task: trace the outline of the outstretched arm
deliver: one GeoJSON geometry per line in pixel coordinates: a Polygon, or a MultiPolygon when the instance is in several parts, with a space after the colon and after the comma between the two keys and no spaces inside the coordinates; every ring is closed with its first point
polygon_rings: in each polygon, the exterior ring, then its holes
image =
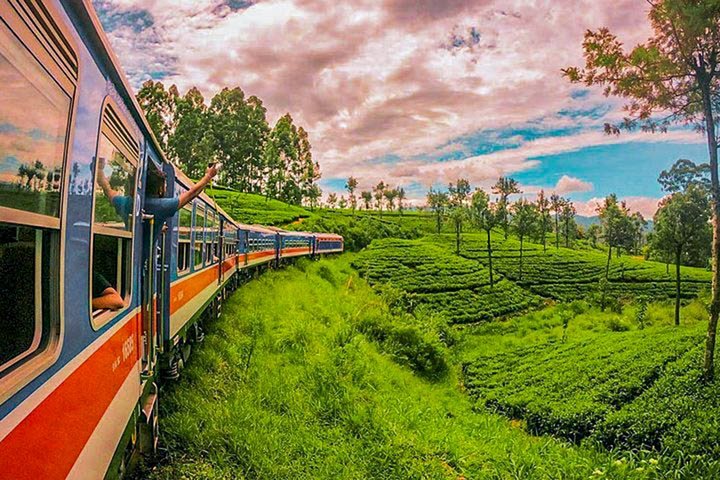
{"type": "Polygon", "coordinates": [[[108,287],[97,297],[92,299],[92,307],[93,311],[98,310],[118,310],[124,307],[124,301],[117,291],[113,287],[108,287]]]}
{"type": "Polygon", "coordinates": [[[181,208],[199,195],[217,174],[218,170],[217,166],[214,164],[207,168],[205,175],[189,190],[180,195],[178,208],[181,208]]]}
{"type": "Polygon", "coordinates": [[[98,158],[97,175],[97,183],[102,189],[105,195],[111,203],[114,198],[119,194],[117,191],[113,190],[107,178],[104,173],[104,169],[106,161],[103,157],[98,158]]]}

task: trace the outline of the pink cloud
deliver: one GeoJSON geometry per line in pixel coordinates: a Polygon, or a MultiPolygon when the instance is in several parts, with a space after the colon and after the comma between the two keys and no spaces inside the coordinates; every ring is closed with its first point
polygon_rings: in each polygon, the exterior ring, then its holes
{"type": "MultiPolygon", "coordinates": [[[[646,220],[652,219],[658,208],[658,205],[662,198],[658,198],[641,196],[629,196],[618,199],[624,201],[631,212],[640,212],[646,220]]],[[[593,198],[587,201],[575,201],[574,203],[578,215],[587,216],[596,216],[598,207],[602,204],[603,198],[593,198]]]]}
{"type": "Polygon", "coordinates": [[[565,195],[569,193],[593,191],[593,184],[589,182],[586,182],[578,178],[566,175],[563,175],[558,181],[556,186],[554,187],[553,191],[561,195],[565,195]]]}

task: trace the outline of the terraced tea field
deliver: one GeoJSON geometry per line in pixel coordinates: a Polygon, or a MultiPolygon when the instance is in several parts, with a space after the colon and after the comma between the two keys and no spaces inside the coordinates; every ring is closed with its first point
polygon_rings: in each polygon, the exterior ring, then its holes
{"type": "MultiPolygon", "coordinates": [[[[505,241],[500,234],[492,236],[493,268],[509,279],[541,296],[562,301],[581,299],[597,290],[600,279],[604,278],[607,259],[605,252],[590,250],[578,250],[548,246],[547,252],[543,252],[542,246],[526,242],[523,254],[523,276],[519,276],[519,241],[511,237],[505,241]]],[[[668,273],[665,265],[628,256],[617,257],[612,256],[609,273],[609,294],[616,297],[635,297],[643,295],[656,299],[675,296],[674,266],[668,273]]],[[[690,267],[681,267],[682,284],[681,289],[683,299],[695,298],[701,290],[709,288],[711,275],[707,270],[690,267]]],[[[463,257],[487,264],[487,248],[483,235],[465,235],[461,252],[463,257]]],[[[453,239],[449,236],[436,236],[432,241],[451,249],[453,239]]]]}
{"type": "Polygon", "coordinates": [[[407,301],[410,306],[421,305],[436,313],[443,315],[452,323],[465,323],[486,320],[538,306],[543,302],[539,297],[498,275],[494,286],[490,287],[489,272],[480,262],[456,256],[441,246],[423,241],[388,239],[374,242],[359,254],[353,264],[372,285],[390,285],[407,293],[407,301]]]}

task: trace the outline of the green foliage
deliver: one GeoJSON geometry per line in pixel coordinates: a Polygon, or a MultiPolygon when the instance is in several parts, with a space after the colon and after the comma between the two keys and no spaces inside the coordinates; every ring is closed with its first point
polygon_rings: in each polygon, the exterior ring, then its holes
{"type": "Polygon", "coordinates": [[[447,249],[429,242],[389,239],[374,242],[356,258],[353,264],[373,285],[390,284],[408,293],[410,304],[423,306],[455,323],[464,323],[488,320],[536,306],[540,303],[540,298],[504,279],[500,280],[491,288],[489,282],[489,271],[478,262],[455,256],[447,249]]]}
{"type": "Polygon", "coordinates": [[[158,467],[138,473],[138,479],[323,478],[363,479],[370,478],[459,478],[586,479],[600,471],[609,478],[653,478],[685,467],[688,472],[672,478],[693,478],[714,473],[707,464],[675,467],[671,459],[648,453],[601,452],[593,447],[571,446],[550,438],[531,437],[499,416],[473,410],[471,400],[457,389],[452,369],[432,383],[405,366],[413,363],[423,369],[434,365],[428,344],[438,345],[428,329],[417,323],[426,320],[394,316],[375,293],[349,269],[343,257],[333,261],[303,262],[303,267],[271,272],[239,290],[224,307],[221,319],[211,324],[204,344],[197,348],[180,381],[164,390],[161,416],[162,446],[167,455],[158,467]],[[318,277],[322,265],[338,280],[335,286],[318,277]],[[385,339],[382,343],[359,331],[363,323],[385,339]]]}
{"type": "Polygon", "coordinates": [[[216,201],[219,206],[239,222],[249,224],[257,224],[275,226],[279,226],[294,222],[311,215],[311,213],[305,209],[276,200],[257,195],[237,192],[232,190],[213,187],[209,187],[206,191],[210,197],[216,201]]]}

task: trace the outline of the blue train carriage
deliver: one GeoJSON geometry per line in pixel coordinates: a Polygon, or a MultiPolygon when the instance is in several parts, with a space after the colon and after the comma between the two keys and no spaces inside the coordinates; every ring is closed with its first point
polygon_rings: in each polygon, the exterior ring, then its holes
{"type": "Polygon", "coordinates": [[[0,270],[4,275],[0,298],[0,477],[18,479],[96,478],[121,474],[130,453],[140,446],[152,452],[157,436],[157,355],[162,349],[162,325],[157,321],[162,292],[155,281],[154,255],[149,255],[151,217],[143,216],[144,178],[148,169],[168,169],[100,28],[90,3],[63,1],[4,0],[0,2],[0,75],[3,79],[3,101],[0,106],[0,270]]]}
{"type": "Polygon", "coordinates": [[[322,254],[341,253],[344,251],[344,239],[341,235],[326,233],[316,233],[314,236],[314,245],[313,254],[316,255],[322,254]]]}
{"type": "MultiPolygon", "coordinates": [[[[229,215],[225,212],[207,195],[203,193],[180,210],[169,223],[172,234],[164,240],[165,250],[171,253],[163,263],[167,268],[161,269],[164,276],[161,288],[167,301],[161,302],[162,308],[163,338],[162,373],[165,378],[177,378],[179,371],[187,360],[193,344],[203,339],[202,325],[203,315],[210,318],[219,316],[222,300],[239,285],[235,276],[239,267],[238,228],[229,215]]],[[[178,197],[192,186],[192,182],[178,169],[172,167],[173,191],[169,193],[178,197]]]]}
{"type": "Polygon", "coordinates": [[[313,234],[305,232],[298,232],[278,230],[280,245],[279,259],[281,260],[303,256],[309,256],[313,254],[313,247],[314,239],[313,234]]]}
{"type": "Polygon", "coordinates": [[[240,255],[240,269],[256,270],[259,266],[271,266],[277,262],[279,254],[279,241],[277,232],[269,228],[258,225],[241,225],[237,228],[240,239],[239,251],[240,255]]]}

